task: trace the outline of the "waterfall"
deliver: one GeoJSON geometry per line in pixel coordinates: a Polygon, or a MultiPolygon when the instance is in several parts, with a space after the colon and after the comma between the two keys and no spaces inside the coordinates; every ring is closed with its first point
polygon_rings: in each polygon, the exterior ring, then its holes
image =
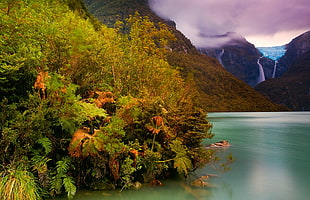
{"type": "Polygon", "coordinates": [[[276,70],[278,61],[276,59],[275,61],[274,68],[272,76],[272,78],[275,78],[276,70]]]}
{"type": "Polygon", "coordinates": [[[221,65],[224,67],[223,62],[222,64],[222,59],[221,58],[224,53],[224,49],[222,48],[221,52],[217,55],[217,58],[221,65]]]}
{"type": "Polygon", "coordinates": [[[260,57],[257,61],[257,63],[259,67],[259,75],[257,84],[261,83],[261,82],[265,81],[264,69],[263,68],[261,64],[260,63],[260,59],[263,57],[260,57]]]}

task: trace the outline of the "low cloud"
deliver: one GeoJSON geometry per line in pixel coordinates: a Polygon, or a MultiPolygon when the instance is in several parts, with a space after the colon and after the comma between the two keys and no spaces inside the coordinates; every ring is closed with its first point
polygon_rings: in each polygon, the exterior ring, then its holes
{"type": "MultiPolygon", "coordinates": [[[[183,32],[197,47],[215,46],[219,46],[229,42],[232,38],[215,38],[211,36],[222,35],[228,32],[235,32],[247,38],[250,38],[256,46],[260,42],[271,43],[275,43],[277,39],[284,39],[273,37],[281,32],[281,37],[291,37],[295,34],[304,32],[310,29],[310,4],[309,0],[189,0],[149,0],[151,8],[160,16],[164,18],[173,20],[177,23],[177,28],[183,32]],[[205,37],[206,35],[211,37],[205,37]]],[[[293,38],[287,38],[288,41],[293,38]]]]}

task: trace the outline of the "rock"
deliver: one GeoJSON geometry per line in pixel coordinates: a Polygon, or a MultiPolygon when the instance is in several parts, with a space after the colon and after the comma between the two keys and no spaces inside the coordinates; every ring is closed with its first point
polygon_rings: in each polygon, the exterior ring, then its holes
{"type": "Polygon", "coordinates": [[[155,179],[151,181],[150,184],[152,186],[163,186],[164,184],[160,181],[155,179]]]}
{"type": "Polygon", "coordinates": [[[209,175],[204,175],[199,178],[199,179],[203,179],[207,180],[213,177],[218,177],[218,175],[214,174],[207,174],[209,175]]]}
{"type": "Polygon", "coordinates": [[[208,145],[207,147],[228,147],[232,145],[228,142],[229,141],[224,140],[208,145]]]}
{"type": "Polygon", "coordinates": [[[216,187],[215,185],[205,181],[201,178],[199,178],[191,182],[191,186],[200,187],[207,187],[211,188],[212,187],[216,187]]]}
{"type": "Polygon", "coordinates": [[[134,190],[135,189],[139,189],[143,186],[142,185],[141,183],[137,181],[138,182],[133,183],[134,190]]]}

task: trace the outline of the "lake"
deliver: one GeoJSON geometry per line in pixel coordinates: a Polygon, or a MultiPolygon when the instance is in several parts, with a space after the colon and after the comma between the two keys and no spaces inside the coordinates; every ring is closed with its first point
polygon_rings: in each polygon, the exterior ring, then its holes
{"type": "Polygon", "coordinates": [[[228,140],[232,146],[225,149],[217,149],[220,155],[225,155],[232,153],[236,161],[230,165],[231,170],[224,173],[218,171],[209,166],[198,170],[195,175],[197,177],[208,174],[215,174],[219,176],[211,178],[209,182],[217,186],[210,189],[189,187],[185,181],[177,180],[164,181],[165,186],[157,187],[144,187],[139,190],[129,190],[121,192],[115,191],[79,191],[74,199],[93,200],[115,199],[126,200],[190,200],[194,199],[213,200],[304,200],[309,199],[310,189],[310,112],[239,112],[237,113],[208,113],[208,119],[213,125],[213,132],[217,135],[211,140],[204,141],[206,144],[223,140],[228,140]]]}

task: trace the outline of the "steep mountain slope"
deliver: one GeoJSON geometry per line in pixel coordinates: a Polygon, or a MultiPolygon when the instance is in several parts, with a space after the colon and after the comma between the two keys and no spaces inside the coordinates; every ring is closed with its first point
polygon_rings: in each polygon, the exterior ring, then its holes
{"type": "Polygon", "coordinates": [[[282,104],[294,110],[310,110],[310,32],[307,32],[291,41],[287,46],[287,53],[278,61],[282,64],[286,65],[288,70],[279,78],[269,80],[258,85],[254,88],[264,95],[269,97],[273,101],[279,104],[282,104]]]}
{"type": "Polygon", "coordinates": [[[253,87],[262,81],[258,61],[262,66],[264,74],[264,79],[268,79],[272,77],[274,66],[274,61],[266,57],[262,57],[262,53],[252,44],[247,41],[241,36],[236,36],[235,37],[236,33],[228,33],[218,37],[226,37],[235,38],[225,45],[220,48],[204,48],[198,49],[203,53],[218,59],[225,69],[231,73],[235,76],[244,81],[248,84],[253,87]]]}
{"type": "Polygon", "coordinates": [[[307,53],[310,49],[310,31],[308,31],[295,38],[288,44],[286,46],[287,51],[286,51],[285,55],[280,58],[279,60],[279,64],[282,68],[282,74],[290,69],[295,66],[291,64],[294,62],[300,57],[307,53]]]}
{"type": "Polygon", "coordinates": [[[175,34],[177,41],[170,43],[171,52],[167,55],[169,63],[173,66],[179,68],[184,78],[191,87],[190,87],[188,95],[194,96],[196,101],[195,104],[209,111],[276,111],[281,109],[279,106],[273,103],[242,81],[238,79],[225,70],[216,59],[200,54],[186,37],[180,32],[176,30],[174,22],[164,20],[160,18],[149,9],[147,2],[147,0],[116,0],[112,1],[106,0],[84,0],[85,4],[89,11],[91,13],[101,21],[111,26],[118,20],[123,20],[137,11],[144,16],[148,16],[150,20],[156,23],[161,22],[167,24],[170,30],[175,34]]]}

